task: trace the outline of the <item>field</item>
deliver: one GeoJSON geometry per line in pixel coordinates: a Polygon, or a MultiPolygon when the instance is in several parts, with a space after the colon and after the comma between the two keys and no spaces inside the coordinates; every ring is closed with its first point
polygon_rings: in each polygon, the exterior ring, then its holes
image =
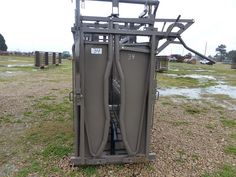
{"type": "Polygon", "coordinates": [[[157,89],[160,93],[160,99],[156,102],[151,147],[152,152],[156,153],[155,163],[98,166],[73,168],[69,166],[69,158],[73,151],[73,128],[72,105],[68,98],[72,85],[71,80],[71,61],[65,61],[59,66],[52,66],[48,69],[38,70],[33,67],[33,58],[21,57],[0,56],[0,172],[0,176],[15,176],[19,177],[30,176],[129,176],[187,177],[192,176],[213,177],[217,176],[230,177],[236,177],[236,70],[231,70],[229,65],[217,64],[213,66],[181,64],[171,62],[169,72],[157,74],[157,89]]]}

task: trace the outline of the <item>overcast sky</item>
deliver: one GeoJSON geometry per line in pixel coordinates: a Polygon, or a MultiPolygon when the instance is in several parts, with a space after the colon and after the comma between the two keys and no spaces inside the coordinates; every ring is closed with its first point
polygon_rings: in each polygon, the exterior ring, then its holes
{"type": "MultiPolygon", "coordinates": [[[[45,51],[70,51],[73,41],[71,30],[74,22],[74,15],[75,3],[72,3],[71,0],[0,0],[0,32],[5,38],[9,50],[28,51],[40,50],[45,51]]],[[[221,44],[225,44],[228,51],[232,50],[236,50],[236,24],[235,20],[236,16],[236,0],[160,0],[160,5],[157,14],[157,18],[175,18],[179,15],[183,18],[195,19],[195,23],[182,35],[183,38],[188,45],[202,53],[204,53],[205,44],[208,43],[207,55],[215,55],[215,48],[221,44]]],[[[110,3],[92,2],[85,1],[85,9],[82,11],[84,15],[91,15],[108,16],[111,12],[110,3]]],[[[120,6],[120,12],[121,16],[127,16],[136,17],[143,10],[143,6],[125,5],[120,6]]],[[[162,53],[165,54],[177,53],[182,54],[188,53],[181,46],[171,45],[162,53]]]]}

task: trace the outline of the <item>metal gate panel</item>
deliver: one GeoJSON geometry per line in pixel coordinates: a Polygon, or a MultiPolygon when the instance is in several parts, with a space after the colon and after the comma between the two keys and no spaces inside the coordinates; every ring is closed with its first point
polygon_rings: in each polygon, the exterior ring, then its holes
{"type": "Polygon", "coordinates": [[[121,87],[124,86],[125,90],[121,92],[121,97],[122,99],[122,94],[126,94],[123,101],[121,98],[121,105],[125,103],[124,110],[122,110],[122,105],[120,112],[124,112],[123,117],[120,117],[122,134],[127,150],[129,154],[134,155],[138,153],[141,138],[141,134],[143,125],[143,120],[145,116],[146,102],[147,95],[148,77],[148,70],[150,62],[148,53],[135,52],[131,51],[120,51],[120,62],[124,77],[124,81],[121,81],[121,87]]]}
{"type": "Polygon", "coordinates": [[[85,44],[85,59],[84,57],[85,69],[84,93],[85,113],[85,127],[87,135],[88,141],[89,150],[92,156],[98,156],[103,149],[102,141],[107,141],[105,133],[107,131],[105,126],[106,118],[104,104],[104,76],[106,68],[108,58],[107,49],[107,45],[99,45],[85,44]]]}

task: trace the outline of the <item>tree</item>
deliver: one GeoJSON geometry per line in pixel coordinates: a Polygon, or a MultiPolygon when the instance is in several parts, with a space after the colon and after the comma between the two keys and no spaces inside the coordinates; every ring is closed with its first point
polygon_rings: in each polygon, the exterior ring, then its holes
{"type": "Polygon", "coordinates": [[[0,35],[0,51],[7,51],[7,47],[8,48],[5,42],[5,40],[3,36],[2,35],[1,33],[0,35]]]}
{"type": "Polygon", "coordinates": [[[232,61],[232,60],[236,61],[236,50],[231,50],[233,51],[228,52],[228,59],[232,61]]]}
{"type": "Polygon", "coordinates": [[[64,59],[71,57],[70,52],[68,51],[63,51],[62,56],[63,60],[64,59]]]}
{"type": "Polygon", "coordinates": [[[217,51],[220,56],[220,61],[222,61],[226,58],[227,54],[226,49],[226,45],[223,44],[219,45],[216,49],[216,53],[217,51]]]}

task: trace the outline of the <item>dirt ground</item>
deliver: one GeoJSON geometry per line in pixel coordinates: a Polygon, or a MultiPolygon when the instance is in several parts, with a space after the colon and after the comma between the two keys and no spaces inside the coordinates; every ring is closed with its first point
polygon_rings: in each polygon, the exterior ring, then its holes
{"type": "MultiPolygon", "coordinates": [[[[160,99],[156,102],[152,134],[151,147],[151,151],[156,153],[156,159],[153,163],[81,167],[77,168],[73,168],[69,166],[69,157],[73,152],[73,130],[72,107],[67,95],[71,90],[71,61],[64,61],[64,63],[60,66],[42,70],[33,69],[32,66],[11,67],[7,67],[0,62],[0,135],[0,176],[119,176],[143,176],[178,177],[202,176],[207,177],[219,176],[232,177],[236,177],[236,108],[236,99],[225,94],[215,94],[205,93],[199,98],[191,98],[182,95],[160,96],[160,99]],[[20,72],[22,74],[13,74],[20,72]],[[231,107],[227,106],[229,102],[231,107]]],[[[171,64],[172,70],[168,71],[167,74],[174,74],[178,73],[182,75],[191,74],[198,71],[191,69],[200,67],[205,71],[203,75],[211,75],[215,77],[216,81],[221,80],[230,85],[234,88],[236,79],[236,71],[232,71],[219,73],[210,72],[207,66],[202,67],[200,64],[192,66],[185,64],[171,64]],[[190,68],[188,73],[182,72],[190,68]]],[[[193,87],[189,83],[192,82],[195,87],[199,87],[196,81],[200,81],[200,87],[204,87],[203,82],[198,80],[181,80],[181,85],[177,85],[171,77],[162,73],[157,75],[159,81],[169,79],[169,82],[159,86],[159,90],[170,88],[185,88],[183,84],[187,82],[188,88],[193,87]]],[[[215,68],[211,66],[210,70],[215,71],[225,66],[217,65],[215,68]]],[[[32,58],[24,58],[25,63],[32,63],[32,58]]],[[[205,87],[215,86],[218,82],[213,82],[205,87]]],[[[2,62],[7,63],[6,58],[0,58],[2,62]]],[[[20,59],[13,59],[16,63],[20,59]]]]}

